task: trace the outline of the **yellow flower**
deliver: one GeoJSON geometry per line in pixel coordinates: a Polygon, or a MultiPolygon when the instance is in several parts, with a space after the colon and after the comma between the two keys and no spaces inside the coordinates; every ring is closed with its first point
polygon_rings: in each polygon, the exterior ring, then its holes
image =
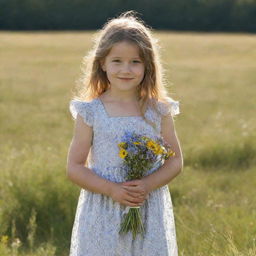
{"type": "Polygon", "coordinates": [[[140,143],[142,142],[133,142],[133,144],[138,145],[142,144],[140,143]]]}
{"type": "Polygon", "coordinates": [[[160,145],[157,144],[157,149],[156,153],[157,155],[161,154],[165,153],[164,152],[160,145]]]}
{"type": "Polygon", "coordinates": [[[147,142],[147,147],[152,150],[155,154],[161,154],[162,152],[160,145],[151,140],[147,142]]]}
{"type": "Polygon", "coordinates": [[[140,137],[145,141],[149,141],[150,139],[147,137],[145,136],[140,137]]]}
{"type": "Polygon", "coordinates": [[[147,145],[148,148],[152,150],[155,150],[156,146],[155,148],[155,143],[151,140],[149,140],[146,145],[147,145]]]}
{"type": "Polygon", "coordinates": [[[167,156],[169,157],[170,156],[175,156],[175,152],[171,150],[167,152],[167,156]]]}
{"type": "Polygon", "coordinates": [[[163,154],[166,154],[167,153],[166,149],[162,146],[161,145],[161,150],[163,154]]]}
{"type": "Polygon", "coordinates": [[[128,153],[127,152],[125,149],[120,149],[119,154],[119,155],[121,158],[125,158],[128,153]]]}
{"type": "Polygon", "coordinates": [[[124,148],[126,144],[125,142],[122,142],[118,144],[119,148],[124,148]]]}
{"type": "Polygon", "coordinates": [[[164,151],[161,146],[158,145],[158,149],[156,154],[163,154],[164,152],[164,151]]]}

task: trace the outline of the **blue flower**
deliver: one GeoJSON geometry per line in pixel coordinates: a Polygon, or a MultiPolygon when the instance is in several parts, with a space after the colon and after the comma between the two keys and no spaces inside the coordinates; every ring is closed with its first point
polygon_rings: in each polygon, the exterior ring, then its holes
{"type": "Polygon", "coordinates": [[[128,151],[132,153],[133,154],[138,154],[138,149],[135,147],[132,147],[128,148],[128,151]]]}
{"type": "Polygon", "coordinates": [[[123,137],[122,135],[121,139],[123,142],[127,142],[127,143],[131,142],[131,143],[136,141],[138,137],[134,131],[125,131],[123,137]]]}
{"type": "Polygon", "coordinates": [[[157,158],[157,156],[150,150],[149,149],[146,153],[146,159],[150,160],[151,161],[155,161],[157,158]]]}

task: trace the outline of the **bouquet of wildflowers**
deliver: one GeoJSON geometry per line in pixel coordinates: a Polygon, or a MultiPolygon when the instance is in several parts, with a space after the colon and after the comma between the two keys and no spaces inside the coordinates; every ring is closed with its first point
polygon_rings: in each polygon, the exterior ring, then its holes
{"type": "MultiPolygon", "coordinates": [[[[162,162],[170,157],[175,155],[175,152],[172,151],[170,145],[165,142],[162,137],[158,137],[154,140],[146,136],[141,135],[134,132],[126,132],[122,138],[122,142],[118,144],[119,150],[119,155],[123,160],[123,164],[125,168],[128,172],[127,173],[126,181],[137,179],[140,179],[151,169],[158,165],[157,164],[162,162]]],[[[129,207],[129,205],[124,213],[125,217],[123,219],[121,224],[121,228],[119,234],[123,233],[127,233],[128,231],[132,231],[133,239],[136,237],[137,233],[141,233],[144,237],[145,230],[142,221],[141,215],[139,209],[141,207],[129,207]]]]}

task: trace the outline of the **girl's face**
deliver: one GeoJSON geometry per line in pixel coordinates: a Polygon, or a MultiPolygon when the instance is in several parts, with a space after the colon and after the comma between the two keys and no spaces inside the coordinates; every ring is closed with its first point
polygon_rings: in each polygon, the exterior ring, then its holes
{"type": "Polygon", "coordinates": [[[140,84],[144,77],[144,73],[145,67],[143,62],[139,55],[139,50],[138,46],[132,43],[124,41],[114,44],[114,45],[109,53],[106,57],[104,63],[102,64],[102,68],[106,73],[108,79],[112,88],[123,91],[132,90],[136,89],[136,87],[140,84]]]}

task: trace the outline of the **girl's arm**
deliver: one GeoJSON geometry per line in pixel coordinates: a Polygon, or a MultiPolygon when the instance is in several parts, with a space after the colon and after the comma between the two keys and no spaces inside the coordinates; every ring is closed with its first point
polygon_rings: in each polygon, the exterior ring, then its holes
{"type": "Polygon", "coordinates": [[[171,145],[171,149],[175,152],[175,156],[170,157],[158,170],[145,177],[142,179],[145,183],[146,187],[149,192],[156,189],[161,187],[169,183],[173,179],[182,171],[183,167],[183,158],[181,149],[179,141],[177,137],[174,125],[173,119],[172,115],[162,116],[161,129],[161,134],[166,142],[171,145]]]}
{"type": "Polygon", "coordinates": [[[67,162],[67,177],[74,183],[78,185],[82,188],[88,190],[92,192],[103,194],[109,196],[111,195],[112,189],[115,183],[100,177],[96,174],[90,169],[84,166],[91,146],[92,134],[92,127],[88,126],[83,120],[81,116],[78,114],[75,124],[74,135],[70,145],[67,162]]]}

